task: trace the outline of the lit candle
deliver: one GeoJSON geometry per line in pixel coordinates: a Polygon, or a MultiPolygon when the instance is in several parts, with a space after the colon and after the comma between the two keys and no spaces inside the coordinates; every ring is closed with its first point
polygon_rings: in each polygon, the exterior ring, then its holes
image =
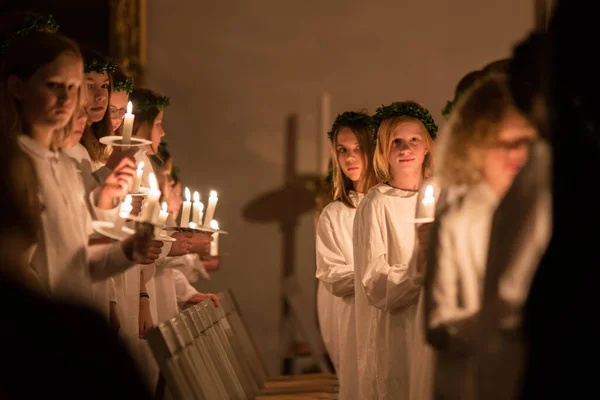
{"type": "Polygon", "coordinates": [[[432,185],[427,185],[425,191],[424,196],[422,200],[423,208],[422,217],[427,218],[433,218],[435,213],[435,204],[434,189],[432,185]]]}
{"type": "Polygon", "coordinates": [[[197,227],[197,224],[192,221],[190,222],[189,223],[189,228],[194,229],[198,228],[197,227]]]}
{"type": "Polygon", "coordinates": [[[136,177],[135,175],[134,180],[131,192],[134,193],[139,193],[140,189],[140,186],[144,170],[144,165],[145,165],[143,161],[140,161],[137,168],[136,173],[136,177]]]}
{"type": "Polygon", "coordinates": [[[202,224],[202,218],[204,206],[200,201],[200,196],[199,194],[196,190],[193,195],[192,216],[192,220],[195,224],[200,225],[202,224]]]}
{"type": "Polygon", "coordinates": [[[120,206],[119,214],[114,224],[114,231],[121,232],[126,218],[128,218],[132,209],[132,199],[131,195],[127,195],[125,199],[120,206]]]}
{"type": "Polygon", "coordinates": [[[168,206],[166,202],[163,202],[161,211],[160,209],[157,225],[161,227],[161,228],[165,226],[169,213],[168,212],[168,206]]]}
{"type": "MultiPolygon", "coordinates": [[[[213,241],[211,242],[210,251],[210,256],[218,256],[218,244],[219,234],[220,233],[216,232],[212,234],[213,241]]],[[[219,230],[219,226],[217,221],[215,220],[211,220],[210,223],[210,228],[218,231],[219,230]]]]}
{"type": "Polygon", "coordinates": [[[134,120],[135,116],[132,112],[132,103],[133,102],[129,101],[127,107],[127,112],[124,116],[123,136],[122,141],[123,139],[123,144],[130,144],[131,139],[134,120]]]}
{"type": "Polygon", "coordinates": [[[188,187],[186,187],[185,190],[185,199],[186,199],[183,203],[182,210],[181,214],[180,227],[187,227],[189,226],[190,214],[191,203],[190,199],[191,195],[190,191],[188,187]]]}
{"type": "Polygon", "coordinates": [[[208,202],[207,209],[204,220],[204,225],[205,229],[210,227],[210,222],[211,222],[215,212],[215,208],[218,201],[217,192],[213,190],[210,193],[210,194],[208,202]]]}
{"type": "Polygon", "coordinates": [[[158,187],[158,183],[155,175],[152,171],[149,175],[149,181],[150,189],[148,195],[146,199],[144,208],[142,214],[142,221],[150,223],[156,225],[158,218],[160,207],[159,200],[161,193],[158,187]]]}

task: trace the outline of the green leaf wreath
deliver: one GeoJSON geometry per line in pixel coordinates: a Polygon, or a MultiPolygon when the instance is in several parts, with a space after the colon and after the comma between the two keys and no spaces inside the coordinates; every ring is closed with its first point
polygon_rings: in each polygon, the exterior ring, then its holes
{"type": "Polygon", "coordinates": [[[349,127],[351,128],[359,126],[365,126],[372,131],[373,135],[375,135],[376,125],[372,117],[364,113],[358,112],[349,111],[338,115],[335,120],[333,125],[331,131],[327,133],[329,140],[333,142],[333,136],[335,132],[344,127],[349,127]]]}
{"type": "MultiPolygon", "coordinates": [[[[377,109],[373,119],[378,129],[383,120],[395,117],[405,116],[418,119],[422,122],[434,141],[437,135],[438,127],[431,114],[427,109],[412,101],[405,101],[403,102],[394,102],[388,106],[383,105],[377,109]]],[[[377,136],[377,130],[375,134],[377,136]]]]}

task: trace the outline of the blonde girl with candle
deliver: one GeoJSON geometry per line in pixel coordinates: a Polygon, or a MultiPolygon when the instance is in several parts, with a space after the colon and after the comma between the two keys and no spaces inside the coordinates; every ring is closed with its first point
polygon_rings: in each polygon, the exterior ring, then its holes
{"type": "Polygon", "coordinates": [[[529,145],[538,137],[535,130],[514,105],[504,76],[490,75],[482,78],[459,101],[441,140],[438,164],[438,179],[443,188],[463,186],[467,190],[449,205],[438,221],[437,243],[435,263],[429,266],[431,275],[431,286],[428,290],[431,301],[428,323],[428,338],[437,350],[437,366],[435,374],[435,397],[457,399],[476,399],[476,383],[474,379],[475,370],[474,353],[478,313],[480,309],[492,217],[500,199],[504,196],[527,159],[529,145]]]}
{"type": "Polygon", "coordinates": [[[358,399],[409,399],[410,362],[416,306],[421,285],[413,277],[413,268],[423,268],[412,260],[416,244],[414,220],[418,190],[424,178],[430,177],[432,167],[433,140],[437,132],[437,126],[428,110],[413,101],[405,101],[378,108],[374,118],[378,126],[374,162],[375,173],[380,183],[370,190],[357,209],[353,228],[355,276],[356,331],[358,363],[358,399]]]}
{"type": "MultiPolygon", "coordinates": [[[[59,148],[72,129],[72,117],[80,98],[81,85],[83,78],[83,63],[77,44],[61,35],[44,32],[30,32],[5,50],[1,71],[2,98],[1,102],[3,134],[17,136],[21,147],[34,163],[39,182],[38,196],[41,202],[42,214],[41,236],[31,260],[31,265],[50,294],[74,302],[90,304],[92,281],[105,279],[130,267],[136,261],[142,261],[148,257],[150,239],[137,234],[121,242],[108,245],[89,245],[90,226],[91,220],[85,199],[85,191],[74,164],[59,148]]],[[[127,190],[133,177],[125,173],[118,179],[122,190],[127,190]]]]}
{"type": "Polygon", "coordinates": [[[359,112],[346,112],[338,115],[329,134],[333,164],[333,201],[324,208],[317,223],[316,244],[316,276],[319,281],[317,304],[321,332],[329,354],[335,367],[340,383],[340,399],[358,399],[356,383],[358,371],[356,360],[355,314],[354,295],[354,263],[352,239],[352,230],[356,209],[366,192],[377,183],[373,168],[374,132],[374,122],[369,115],[359,112]]]}

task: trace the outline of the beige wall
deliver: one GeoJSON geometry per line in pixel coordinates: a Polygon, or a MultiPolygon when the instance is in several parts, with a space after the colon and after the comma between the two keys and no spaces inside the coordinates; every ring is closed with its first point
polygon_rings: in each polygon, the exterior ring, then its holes
{"type": "MultiPolygon", "coordinates": [[[[316,170],[315,148],[316,98],[325,89],[332,94],[332,114],[366,107],[371,111],[383,103],[404,99],[415,99],[430,107],[437,121],[442,122],[440,110],[452,94],[457,80],[467,71],[509,54],[513,43],[524,35],[533,23],[532,0],[402,0],[371,2],[353,0],[305,1],[280,0],[230,1],[150,0],[148,7],[148,86],[172,97],[172,105],[164,117],[168,142],[188,186],[201,191],[205,201],[211,188],[218,190],[220,198],[216,217],[230,235],[221,239],[222,251],[226,253],[223,270],[213,275],[213,281],[200,287],[206,291],[229,287],[235,291],[260,349],[273,373],[277,372],[278,364],[281,250],[279,227],[276,223],[258,224],[243,221],[242,208],[259,195],[282,186],[283,181],[284,122],[288,113],[298,113],[299,150],[298,167],[301,173],[316,170]]],[[[296,244],[297,273],[309,299],[306,307],[314,307],[314,238],[311,214],[305,214],[299,222],[296,244]]]]}

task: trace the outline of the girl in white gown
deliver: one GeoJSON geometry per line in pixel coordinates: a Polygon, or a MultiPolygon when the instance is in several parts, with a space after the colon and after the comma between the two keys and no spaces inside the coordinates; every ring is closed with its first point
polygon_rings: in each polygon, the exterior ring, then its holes
{"type": "Polygon", "coordinates": [[[512,103],[505,77],[491,75],[481,79],[460,99],[443,136],[438,150],[437,173],[441,187],[447,189],[461,186],[466,188],[463,194],[455,198],[438,220],[436,259],[429,269],[432,275],[431,287],[427,290],[432,302],[428,318],[429,336],[437,351],[437,365],[435,373],[435,397],[441,399],[476,399],[474,351],[478,317],[483,289],[491,221],[499,200],[503,197],[527,159],[529,145],[536,137],[536,131],[517,110],[512,103]]]}
{"type": "Polygon", "coordinates": [[[329,135],[333,164],[333,201],[323,209],[317,224],[316,243],[316,276],[319,281],[317,304],[320,327],[323,338],[336,369],[340,384],[339,399],[358,399],[357,386],[356,340],[355,333],[354,276],[352,230],[356,208],[368,190],[375,184],[375,177],[372,165],[373,151],[374,123],[371,117],[365,114],[356,112],[346,112],[337,116],[329,135]]]}
{"type": "Polygon", "coordinates": [[[414,278],[416,268],[422,268],[413,258],[415,242],[415,226],[412,221],[415,215],[417,193],[424,177],[431,174],[433,141],[437,131],[437,127],[429,111],[417,103],[406,101],[379,108],[374,117],[379,126],[374,159],[374,168],[380,183],[371,189],[357,209],[353,228],[355,275],[356,331],[357,336],[359,399],[397,399],[404,400],[409,398],[410,364],[410,353],[413,346],[414,324],[417,301],[421,286],[420,281],[414,278]]]}
{"type": "MultiPolygon", "coordinates": [[[[4,55],[2,84],[5,91],[3,98],[9,100],[0,108],[4,110],[7,124],[3,129],[5,135],[19,135],[20,146],[31,158],[38,174],[42,224],[39,240],[30,263],[50,295],[76,302],[91,302],[92,281],[102,280],[130,267],[138,259],[138,248],[144,256],[149,244],[149,240],[136,234],[122,242],[105,245],[90,245],[91,220],[85,197],[84,187],[74,162],[59,149],[72,130],[72,116],[80,100],[83,75],[82,57],[76,44],[63,36],[44,32],[31,32],[11,45],[4,55]]],[[[118,182],[122,190],[128,191],[133,177],[123,176],[118,182]]]]}

